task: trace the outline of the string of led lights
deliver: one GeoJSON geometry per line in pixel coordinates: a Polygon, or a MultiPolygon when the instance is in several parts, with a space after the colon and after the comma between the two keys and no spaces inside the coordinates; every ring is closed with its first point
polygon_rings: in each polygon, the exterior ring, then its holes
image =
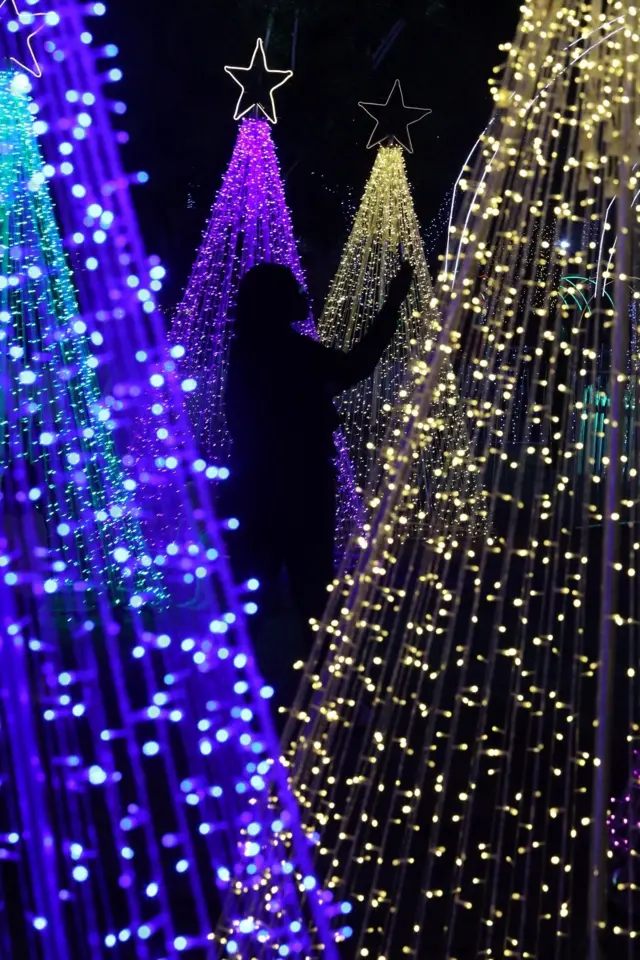
{"type": "Polygon", "coordinates": [[[515,42],[504,45],[506,65],[490,82],[496,110],[458,183],[462,196],[435,291],[443,328],[426,374],[405,409],[405,428],[381,447],[385,463],[374,491],[375,515],[355,570],[337,579],[285,738],[291,774],[308,832],[319,837],[316,870],[339,897],[347,890],[354,901],[354,955],[365,957],[436,957],[600,958],[606,955],[633,957],[639,928],[629,902],[610,912],[608,808],[612,745],[625,744],[629,771],[638,728],[637,665],[640,646],[635,560],[640,549],[638,470],[622,461],[626,416],[638,437],[636,319],[629,279],[637,274],[637,176],[632,164],[638,155],[639,8],[615,0],[566,4],[559,0],[534,0],[523,5],[515,42]],[[489,536],[481,540],[462,531],[455,544],[406,542],[396,531],[406,509],[404,494],[445,362],[473,383],[463,402],[488,504],[489,536]],[[596,382],[600,351],[608,350],[605,470],[590,455],[595,409],[586,388],[596,382]],[[588,312],[565,295],[562,277],[598,277],[588,312]],[[529,403],[520,405],[517,390],[526,377],[529,403]],[[636,400],[630,411],[624,403],[629,388],[636,400]]]}
{"type": "MultiPolygon", "coordinates": [[[[216,198],[186,290],[174,318],[172,340],[183,359],[180,366],[186,382],[193,386],[190,407],[201,452],[214,464],[224,464],[228,457],[230,440],[225,417],[225,391],[229,349],[233,338],[233,320],[238,284],[244,274],[255,264],[265,261],[287,264],[303,287],[306,283],[296,245],[290,211],[286,204],[282,179],[269,123],[259,119],[244,119],[240,125],[231,160],[216,198]]],[[[354,526],[360,522],[360,502],[355,490],[355,482],[344,438],[337,431],[338,503],[336,551],[340,559],[354,526]]],[[[302,331],[305,335],[316,336],[311,318],[302,331]]]]}
{"type": "Polygon", "coordinates": [[[31,502],[41,518],[40,532],[44,585],[46,591],[110,588],[115,598],[144,602],[162,596],[160,570],[154,569],[136,518],[136,510],[109,431],[109,411],[101,403],[87,328],[79,313],[69,268],[66,262],[30,114],[26,76],[13,70],[0,71],[0,133],[4,147],[0,173],[0,221],[1,241],[0,310],[1,330],[0,378],[2,382],[0,433],[0,469],[3,512],[11,514],[23,503],[31,502]]]}
{"type": "Polygon", "coordinates": [[[285,202],[284,191],[270,126],[266,120],[246,119],[240,123],[232,157],[215,200],[186,290],[175,316],[171,338],[185,350],[184,367],[201,386],[194,393],[194,419],[200,444],[211,460],[225,462],[228,455],[229,442],[224,409],[224,397],[228,353],[233,334],[232,320],[237,288],[240,279],[255,264],[266,260],[290,265],[300,283],[305,283],[296,247],[291,217],[285,202]]]}
{"type": "MultiPolygon", "coordinates": [[[[430,353],[438,337],[439,321],[433,306],[433,293],[401,146],[380,146],[336,275],[331,286],[318,328],[321,339],[328,345],[348,351],[364,336],[384,302],[389,282],[399,268],[402,255],[413,265],[416,274],[407,300],[402,309],[400,328],[372,376],[339,397],[338,405],[359,488],[365,489],[371,472],[378,470],[379,450],[387,435],[391,436],[399,402],[410,395],[422,373],[420,358],[430,353]]],[[[437,513],[439,525],[455,528],[459,519],[481,509],[469,467],[472,460],[464,412],[458,401],[456,378],[449,364],[443,370],[439,391],[439,401],[433,407],[411,481],[415,527],[423,526],[427,516],[437,513]]]]}
{"type": "MultiPolygon", "coordinates": [[[[75,268],[82,322],[95,349],[92,363],[103,388],[100,410],[119,452],[126,451],[141,422],[153,422],[167,453],[153,460],[124,453],[125,487],[139,507],[146,541],[156,528],[149,493],[161,488],[174,521],[171,538],[158,536],[151,567],[161,571],[168,602],[162,607],[136,602],[118,610],[103,593],[72,589],[49,591],[43,570],[49,548],[40,538],[38,501],[27,497],[12,516],[0,512],[0,645],[2,664],[0,712],[0,891],[3,898],[2,953],[10,960],[86,960],[87,953],[148,958],[216,953],[245,957],[307,956],[316,948],[335,958],[334,938],[343,938],[339,906],[321,891],[312,874],[309,850],[281,763],[267,702],[272,694],[256,671],[244,619],[256,610],[254,581],[237,588],[230,581],[221,529],[211,512],[211,483],[219,477],[196,453],[183,405],[185,386],[168,351],[154,297],[164,272],[158,261],[145,255],[128,187],[145,179],[124,174],[110,120],[125,110],[104,88],[122,75],[112,64],[116,48],[96,42],[89,18],[105,14],[105,5],[70,2],[39,36],[42,74],[30,108],[46,161],[42,171],[55,195],[62,231],[75,268]],[[225,919],[224,943],[217,949],[211,938],[222,909],[225,919]]],[[[23,305],[31,318],[45,301],[27,283],[23,305]]],[[[20,26],[31,27],[31,12],[9,22],[7,40],[20,41],[20,26]]],[[[59,491],[70,479],[67,465],[57,478],[59,491]]],[[[16,486],[19,463],[7,472],[16,486]]],[[[67,367],[59,363],[60,380],[65,380],[67,367]]]]}
{"type": "MultiPolygon", "coordinates": [[[[609,405],[607,389],[609,350],[601,348],[598,358],[598,375],[595,383],[585,387],[585,404],[593,410],[594,424],[590,430],[581,416],[577,423],[580,441],[583,445],[581,459],[592,460],[594,471],[602,473],[608,464],[605,422],[609,405]]],[[[634,411],[635,397],[632,376],[623,400],[625,407],[621,460],[629,470],[636,461],[635,450],[634,411]]],[[[572,298],[580,310],[590,311],[596,280],[580,276],[564,276],[561,282],[561,296],[572,298]]],[[[637,304],[633,296],[637,282],[636,278],[629,278],[630,340],[627,352],[627,372],[631,377],[638,350],[637,304]]],[[[615,307],[609,289],[610,284],[605,282],[603,289],[604,297],[615,307]]]]}

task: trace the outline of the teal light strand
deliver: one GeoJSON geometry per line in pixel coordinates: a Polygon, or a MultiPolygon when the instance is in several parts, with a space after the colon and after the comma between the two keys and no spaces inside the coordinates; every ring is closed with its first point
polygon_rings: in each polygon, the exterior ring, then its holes
{"type": "MultiPolygon", "coordinates": [[[[82,592],[107,590],[116,602],[127,602],[136,608],[164,597],[161,576],[146,548],[137,517],[134,479],[127,478],[117,455],[110,412],[101,399],[88,327],[80,314],[70,269],[65,255],[34,130],[28,81],[21,73],[0,71],[0,488],[6,516],[26,507],[38,513],[35,542],[28,543],[30,580],[35,566],[45,594],[71,589],[82,592]]],[[[12,543],[20,567],[25,544],[12,543]]]]}

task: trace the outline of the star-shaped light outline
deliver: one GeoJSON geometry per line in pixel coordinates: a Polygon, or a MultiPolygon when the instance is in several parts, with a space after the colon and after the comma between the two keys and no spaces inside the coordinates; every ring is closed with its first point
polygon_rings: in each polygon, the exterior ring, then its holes
{"type": "Polygon", "coordinates": [[[234,113],[234,120],[239,120],[243,117],[254,107],[258,108],[271,123],[276,124],[277,118],[274,97],[275,91],[285,84],[293,75],[293,71],[269,69],[267,63],[263,40],[258,38],[249,67],[224,66],[224,69],[240,87],[241,91],[234,113]],[[253,70],[258,52],[262,57],[263,68],[266,74],[278,75],[283,78],[270,89],[269,96],[271,103],[271,115],[263,103],[252,103],[245,110],[241,110],[241,105],[246,92],[246,88],[241,79],[237,77],[236,73],[246,74],[253,70]]]}
{"type": "Polygon", "coordinates": [[[405,102],[400,80],[397,78],[385,103],[358,102],[358,106],[364,110],[376,123],[366,148],[370,149],[383,143],[388,134],[384,134],[376,140],[375,136],[381,124],[380,119],[367,108],[372,107],[384,108],[388,106],[397,89],[399,89],[402,106],[404,110],[420,114],[406,123],[406,132],[407,142],[403,141],[396,133],[392,134],[394,140],[410,154],[414,152],[409,128],[433,112],[431,108],[408,107],[405,102]]]}
{"type": "MultiPolygon", "coordinates": [[[[30,68],[13,57],[8,58],[19,67],[38,79],[42,78],[42,70],[33,49],[32,42],[33,38],[42,31],[46,24],[46,20],[43,20],[41,24],[28,36],[26,42],[34,64],[35,70],[30,68]]],[[[20,13],[17,6],[17,0],[0,0],[0,11],[9,1],[13,8],[15,16],[19,23],[25,25],[22,17],[26,15],[33,18],[46,18],[49,12],[31,12],[31,11],[20,13]]]]}

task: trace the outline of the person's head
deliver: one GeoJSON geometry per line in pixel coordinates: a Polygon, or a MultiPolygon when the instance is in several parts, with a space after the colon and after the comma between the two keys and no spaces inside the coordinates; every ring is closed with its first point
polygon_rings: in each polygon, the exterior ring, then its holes
{"type": "Polygon", "coordinates": [[[291,270],[283,265],[271,263],[262,263],[250,269],[242,279],[239,285],[236,308],[236,324],[239,332],[266,333],[282,332],[293,324],[302,322],[308,318],[309,306],[307,297],[291,270]]]}

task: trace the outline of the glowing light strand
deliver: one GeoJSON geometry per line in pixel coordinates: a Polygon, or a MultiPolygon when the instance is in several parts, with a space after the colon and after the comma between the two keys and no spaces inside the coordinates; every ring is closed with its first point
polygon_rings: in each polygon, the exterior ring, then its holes
{"type": "Polygon", "coordinates": [[[0,127],[5,148],[0,166],[2,252],[0,282],[0,372],[4,386],[0,422],[0,443],[3,511],[13,511],[15,504],[28,504],[44,519],[39,553],[49,573],[45,589],[110,589],[123,600],[128,595],[139,602],[163,596],[160,573],[153,570],[111,434],[109,409],[102,405],[85,322],[80,317],[71,278],[63,250],[35,137],[23,76],[12,71],[0,72],[0,127]]]}
{"type": "MultiPolygon", "coordinates": [[[[144,491],[163,484],[174,523],[173,538],[162,537],[152,563],[162,571],[171,602],[162,610],[118,614],[102,593],[91,600],[77,592],[48,595],[42,573],[30,566],[38,534],[33,508],[13,519],[18,544],[9,550],[4,519],[0,535],[0,574],[11,595],[0,616],[6,655],[14,642],[28,652],[30,687],[22,706],[32,717],[0,722],[0,756],[27,756],[33,768],[47,771],[50,830],[33,837],[10,777],[0,783],[0,885],[12,898],[10,938],[3,924],[7,957],[71,960],[90,943],[107,953],[132,948],[140,957],[209,950],[220,905],[210,895],[217,888],[226,908],[228,953],[270,956],[308,952],[316,936],[333,956],[332,908],[311,876],[307,844],[281,768],[267,704],[270,693],[256,672],[244,621],[257,607],[248,588],[231,585],[220,529],[210,511],[212,475],[196,454],[183,411],[183,389],[165,342],[154,298],[164,270],[144,253],[127,184],[145,179],[123,173],[109,116],[110,98],[102,86],[114,81],[114,71],[102,72],[102,59],[115,57],[113,45],[96,46],[85,16],[104,14],[104,4],[68,3],[45,45],[42,82],[34,112],[66,240],[82,270],[78,274],[81,317],[95,346],[99,375],[110,374],[103,397],[120,450],[155,406],[158,428],[175,437],[174,464],[147,462],[139,470],[134,456],[123,457],[131,475],[126,482],[144,508],[144,491]],[[41,868],[27,843],[55,848],[58,873],[46,879],[62,905],[59,912],[47,907],[41,868]],[[244,903],[269,878],[271,898],[259,897],[250,930],[244,903]],[[311,894],[311,914],[301,905],[299,889],[311,894]],[[280,849],[271,853],[268,831],[280,849]]],[[[30,803],[36,804],[39,785],[33,777],[26,785],[30,803]]],[[[155,517],[142,511],[146,531],[153,529],[155,517]]],[[[10,701],[3,690],[0,711],[10,701]]]]}
{"type": "MultiPolygon", "coordinates": [[[[415,268],[415,280],[402,312],[400,327],[373,376],[339,397],[338,405],[359,487],[365,489],[372,470],[379,466],[379,452],[388,433],[401,422],[397,412],[427,368],[421,359],[434,349],[440,325],[432,304],[433,293],[401,148],[380,147],[336,275],[332,283],[318,327],[320,337],[327,345],[348,351],[361,339],[384,303],[388,284],[400,265],[400,251],[415,268]]],[[[412,500],[413,516],[410,525],[416,531],[436,517],[440,525],[453,530],[459,521],[480,510],[480,498],[476,499],[473,478],[468,469],[474,470],[465,422],[456,399],[456,377],[448,364],[439,385],[439,397],[432,410],[421,451],[416,455],[407,498],[412,500]]]]}
{"type": "MultiPolygon", "coordinates": [[[[637,661],[639,647],[637,573],[638,472],[621,461],[627,391],[637,396],[636,298],[627,281],[638,273],[636,247],[630,240],[639,214],[630,204],[639,186],[629,161],[639,150],[634,116],[639,82],[635,45],[640,26],[637,8],[606,2],[595,30],[591,6],[539,0],[523,7],[516,40],[507,46],[505,76],[492,79],[495,112],[459,181],[462,199],[436,289],[443,329],[430,368],[410,402],[413,411],[375,488],[378,509],[358,567],[337,582],[288,734],[290,768],[308,830],[320,834],[317,870],[355,898],[356,951],[372,956],[571,956],[585,949],[594,960],[610,938],[615,953],[631,952],[639,931],[630,900],[607,916],[610,743],[627,743],[631,770],[633,740],[638,728],[637,661]],[[452,354],[454,366],[469,370],[473,385],[464,404],[489,501],[490,537],[459,536],[457,544],[409,545],[394,533],[404,512],[403,492],[445,361],[452,354]],[[583,392],[598,376],[598,355],[609,348],[606,477],[582,457],[575,422],[586,412],[589,440],[595,412],[583,392]],[[561,294],[563,276],[601,277],[610,256],[613,306],[598,282],[588,311],[561,294]],[[612,211],[613,249],[602,249],[600,230],[612,211]],[[523,379],[530,393],[524,409],[518,397],[523,379]]],[[[637,403],[628,416],[638,437],[637,403]]]]}

